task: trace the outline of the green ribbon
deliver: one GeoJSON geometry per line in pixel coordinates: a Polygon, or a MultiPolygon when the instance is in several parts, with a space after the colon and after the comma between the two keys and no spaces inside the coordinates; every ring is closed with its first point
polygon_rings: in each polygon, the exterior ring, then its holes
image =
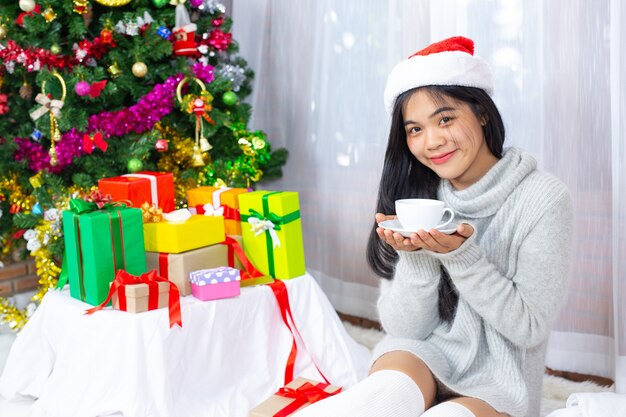
{"type": "Polygon", "coordinates": [[[61,270],[56,287],[56,289],[62,290],[64,286],[68,283],[69,275],[67,268],[67,255],[66,257],[64,253],[61,270]]]}
{"type": "Polygon", "coordinates": [[[69,206],[70,210],[77,214],[82,214],[99,210],[108,210],[114,207],[114,205],[109,203],[105,204],[99,208],[97,204],[92,202],[88,202],[82,199],[70,199],[69,206]]]}
{"type": "MultiPolygon", "coordinates": [[[[268,197],[281,193],[283,191],[274,191],[262,196],[262,202],[263,214],[253,209],[249,209],[249,214],[241,214],[241,222],[247,222],[249,218],[253,217],[263,221],[268,220],[272,222],[275,225],[274,230],[281,230],[281,225],[284,225],[300,218],[300,211],[298,210],[283,216],[281,216],[269,211],[269,206],[268,197]]],[[[268,257],[269,274],[273,277],[275,277],[275,268],[272,239],[269,230],[265,230],[266,242],[266,249],[268,257]]]]}

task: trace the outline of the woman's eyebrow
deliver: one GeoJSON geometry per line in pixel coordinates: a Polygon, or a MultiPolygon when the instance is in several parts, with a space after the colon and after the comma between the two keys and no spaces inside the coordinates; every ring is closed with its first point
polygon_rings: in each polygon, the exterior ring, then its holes
{"type": "Polygon", "coordinates": [[[442,112],[455,110],[455,108],[447,106],[448,107],[442,107],[438,109],[429,116],[429,118],[432,118],[442,112]]]}

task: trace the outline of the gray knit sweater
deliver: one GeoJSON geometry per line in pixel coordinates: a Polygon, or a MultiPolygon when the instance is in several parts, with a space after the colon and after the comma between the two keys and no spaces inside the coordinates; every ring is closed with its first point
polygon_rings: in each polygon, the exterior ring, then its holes
{"type": "Polygon", "coordinates": [[[476,184],[457,192],[447,180],[441,181],[438,197],[456,212],[455,221],[471,223],[476,232],[456,250],[447,254],[438,254],[428,251],[400,252],[393,281],[383,280],[378,305],[380,319],[387,335],[375,349],[373,359],[387,352],[397,350],[409,351],[422,359],[442,384],[461,395],[480,398],[498,410],[514,417],[538,417],[547,337],[567,290],[573,208],[566,186],[553,176],[537,170],[535,158],[517,148],[508,148],[503,157],[476,184]],[[438,313],[438,285],[440,278],[440,264],[446,268],[459,294],[459,301],[455,317],[451,323],[442,322],[438,313]]]}

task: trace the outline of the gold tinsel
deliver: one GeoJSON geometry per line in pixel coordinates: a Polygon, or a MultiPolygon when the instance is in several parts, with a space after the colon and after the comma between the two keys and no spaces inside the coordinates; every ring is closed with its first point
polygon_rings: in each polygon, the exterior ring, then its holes
{"type": "Polygon", "coordinates": [[[17,174],[10,174],[0,180],[0,192],[4,193],[10,206],[18,208],[18,211],[30,211],[37,200],[34,196],[30,195],[21,187],[17,181],[17,174]]]}
{"type": "Polygon", "coordinates": [[[192,167],[193,157],[193,148],[196,142],[192,139],[182,137],[175,129],[168,125],[162,125],[158,122],[155,126],[161,138],[167,140],[170,144],[169,151],[163,153],[161,158],[157,163],[158,170],[164,172],[172,172],[174,178],[175,188],[175,197],[177,207],[186,207],[187,191],[198,186],[200,182],[193,179],[182,180],[180,177],[180,172],[186,170],[192,167]]]}
{"type": "MultiPolygon", "coordinates": [[[[50,237],[47,243],[31,253],[35,260],[36,272],[39,278],[39,287],[38,292],[30,299],[38,305],[48,291],[56,287],[61,270],[59,266],[52,257],[48,249],[48,245],[62,238],[59,230],[56,234],[53,228],[53,221],[42,220],[34,229],[37,233],[37,237],[41,242],[46,234],[50,237]]],[[[12,330],[17,331],[21,330],[28,320],[28,309],[19,309],[11,304],[7,299],[0,297],[0,320],[8,325],[12,330]]],[[[67,193],[61,196],[56,196],[55,203],[55,207],[60,213],[68,207],[70,197],[77,194],[84,194],[85,190],[73,186],[67,189],[67,193]]]]}

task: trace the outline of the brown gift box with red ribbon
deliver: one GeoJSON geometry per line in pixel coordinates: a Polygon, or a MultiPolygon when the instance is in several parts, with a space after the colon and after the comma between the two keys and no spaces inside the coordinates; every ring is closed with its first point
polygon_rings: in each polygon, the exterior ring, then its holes
{"type": "Polygon", "coordinates": [[[154,269],[158,271],[159,275],[175,283],[179,289],[181,297],[191,294],[191,284],[189,280],[189,272],[197,270],[227,266],[241,270],[241,287],[267,283],[272,281],[271,277],[265,276],[250,264],[241,246],[242,242],[242,236],[227,236],[225,242],[175,254],[154,252],[146,252],[146,262],[148,270],[154,269]]]}
{"type": "Polygon", "coordinates": [[[119,288],[118,291],[113,293],[112,300],[112,305],[114,309],[122,310],[132,313],[137,313],[163,308],[168,306],[170,284],[166,282],[156,282],[156,286],[151,286],[146,283],[124,285],[119,288]]]}
{"type": "Polygon", "coordinates": [[[324,383],[319,383],[302,377],[298,377],[281,389],[268,399],[251,410],[248,417],[284,417],[289,416],[301,409],[318,401],[341,392],[342,388],[324,383]]]}
{"type": "Polygon", "coordinates": [[[182,326],[182,320],[180,302],[180,295],[178,289],[175,284],[158,275],[156,270],[136,276],[129,273],[123,270],[118,270],[109,290],[107,297],[101,304],[93,308],[86,310],[86,314],[92,314],[104,308],[112,299],[114,307],[120,310],[136,313],[160,308],[161,306],[168,307],[170,327],[177,325],[182,326]],[[129,296],[141,294],[140,298],[129,296]]]}

